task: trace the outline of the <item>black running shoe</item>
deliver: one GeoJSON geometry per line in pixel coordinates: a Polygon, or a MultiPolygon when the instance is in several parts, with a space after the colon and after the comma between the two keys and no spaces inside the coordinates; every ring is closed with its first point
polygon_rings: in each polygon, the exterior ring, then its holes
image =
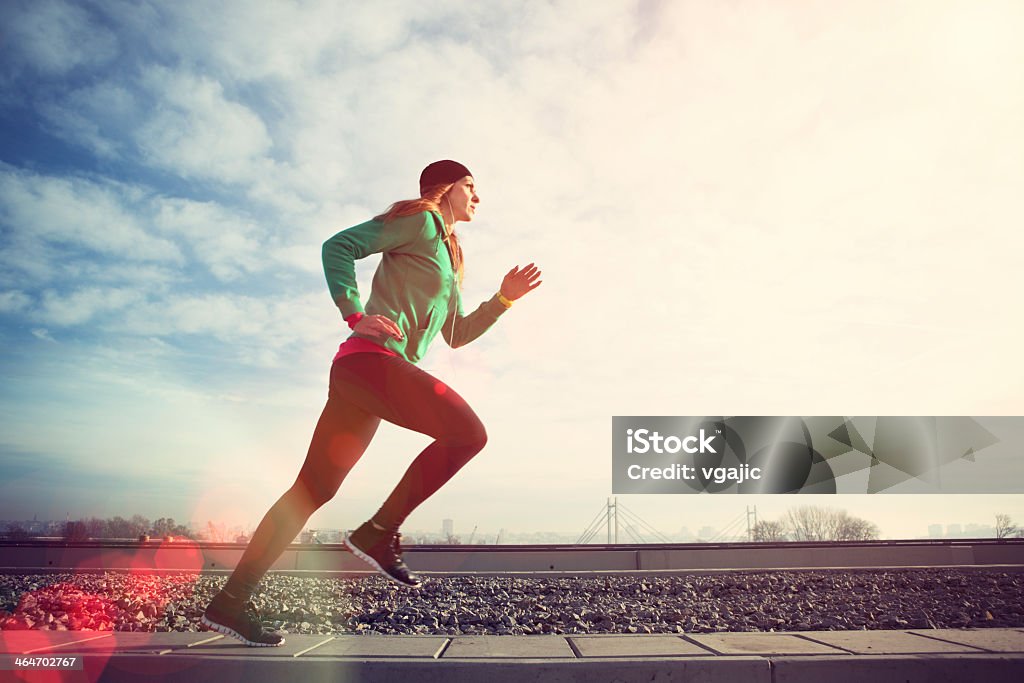
{"type": "Polygon", "coordinates": [[[380,531],[368,521],[346,536],[344,543],[354,554],[368,563],[392,581],[403,586],[416,588],[422,585],[420,578],[409,570],[401,556],[400,535],[396,530],[380,531]]]}
{"type": "Polygon", "coordinates": [[[265,630],[254,605],[251,600],[241,603],[232,599],[221,592],[211,601],[200,621],[208,629],[233,637],[250,647],[269,647],[280,646],[285,643],[285,638],[277,632],[265,630]]]}

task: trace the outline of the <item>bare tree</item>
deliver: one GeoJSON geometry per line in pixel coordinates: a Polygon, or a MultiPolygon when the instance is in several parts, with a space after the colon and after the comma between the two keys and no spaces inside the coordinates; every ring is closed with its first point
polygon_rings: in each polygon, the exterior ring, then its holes
{"type": "Polygon", "coordinates": [[[152,529],[152,536],[156,538],[161,538],[169,536],[188,538],[193,538],[193,535],[186,526],[177,524],[173,518],[159,518],[153,522],[152,529]]]}
{"type": "Polygon", "coordinates": [[[1000,539],[1004,538],[1021,537],[1021,531],[1012,521],[1008,514],[996,514],[996,538],[1000,539]]]}
{"type": "Polygon", "coordinates": [[[88,520],[79,520],[85,527],[87,536],[92,539],[108,538],[108,530],[109,526],[106,520],[91,516],[88,520]]]}
{"type": "Polygon", "coordinates": [[[66,541],[88,541],[90,537],[88,525],[82,521],[70,521],[65,524],[63,536],[66,541]]]}
{"type": "Polygon", "coordinates": [[[812,506],[802,506],[789,511],[787,517],[787,526],[792,539],[798,541],[824,541],[829,540],[830,526],[828,510],[812,506]]]}
{"type": "Polygon", "coordinates": [[[752,540],[756,542],[772,542],[785,541],[787,537],[785,523],[777,521],[764,520],[756,523],[751,530],[752,540]]]}
{"type": "Polygon", "coordinates": [[[788,511],[787,524],[792,539],[799,541],[849,541],[878,539],[879,533],[877,526],[865,520],[851,516],[844,510],[811,506],[804,506],[788,511]]]}
{"type": "Polygon", "coordinates": [[[31,536],[27,530],[20,524],[16,522],[7,524],[5,538],[10,541],[19,542],[28,540],[31,536]]]}
{"type": "Polygon", "coordinates": [[[116,516],[111,519],[107,520],[107,527],[105,537],[110,538],[131,538],[134,536],[133,531],[134,528],[130,521],[120,516],[116,516]]]}
{"type": "Polygon", "coordinates": [[[144,535],[148,535],[151,528],[151,523],[146,517],[136,514],[131,517],[130,522],[130,537],[138,537],[144,535]]]}
{"type": "Polygon", "coordinates": [[[876,525],[865,520],[847,515],[847,511],[843,510],[836,513],[833,520],[830,540],[845,541],[873,540],[878,538],[879,531],[876,525]]]}

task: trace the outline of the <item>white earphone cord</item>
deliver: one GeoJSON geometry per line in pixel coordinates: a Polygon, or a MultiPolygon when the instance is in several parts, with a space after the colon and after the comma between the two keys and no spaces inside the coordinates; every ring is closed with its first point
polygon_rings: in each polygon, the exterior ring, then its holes
{"type": "MultiPolygon", "coordinates": [[[[455,280],[457,277],[455,270],[455,262],[454,251],[449,235],[446,235],[446,248],[449,253],[453,271],[453,276],[452,287],[456,286],[455,280]]],[[[453,320],[450,335],[451,342],[450,346],[452,351],[454,351],[454,340],[455,325],[458,309],[457,291],[456,298],[455,309],[452,313],[453,320]]],[[[445,197],[449,207],[449,211],[452,218],[452,233],[454,230],[454,212],[447,192],[445,197]]],[[[450,365],[453,375],[453,379],[457,380],[457,372],[454,365],[453,355],[449,352],[450,365]]],[[[450,287],[449,296],[449,306],[451,303],[452,295],[452,290],[450,287]]]]}

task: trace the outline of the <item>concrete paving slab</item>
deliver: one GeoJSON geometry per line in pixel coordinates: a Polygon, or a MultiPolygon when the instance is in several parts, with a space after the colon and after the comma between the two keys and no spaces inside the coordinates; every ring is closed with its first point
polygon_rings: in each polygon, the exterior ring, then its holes
{"type": "Polygon", "coordinates": [[[85,664],[91,681],[101,680],[105,683],[137,683],[141,680],[163,683],[278,683],[299,680],[303,683],[393,683],[398,680],[420,683],[519,683],[542,680],[546,683],[588,683],[592,681],[614,681],[618,683],[678,683],[699,681],[703,683],[771,683],[770,663],[767,659],[754,657],[558,660],[528,659],[460,659],[447,662],[430,659],[337,659],[314,657],[289,658],[201,657],[188,658],[130,654],[113,657],[104,664],[95,659],[85,664]],[[187,662],[191,668],[172,669],[168,666],[187,662]]]}
{"type": "MultiPolygon", "coordinates": [[[[195,683],[203,678],[201,674],[208,662],[217,658],[162,655],[156,653],[132,651],[101,651],[83,653],[83,663],[85,671],[93,671],[97,674],[84,679],[90,681],[131,680],[161,683],[172,681],[182,681],[182,683],[195,683]]],[[[251,659],[255,665],[267,660],[251,659]]],[[[69,682],[79,680],[72,677],[69,682]]]]}
{"type": "Polygon", "coordinates": [[[836,631],[832,632],[816,632],[804,634],[809,639],[858,654],[903,654],[926,653],[978,653],[983,652],[971,646],[952,643],[941,640],[936,640],[901,631],[836,631]]]}
{"type": "Polygon", "coordinates": [[[848,654],[841,650],[794,635],[759,632],[744,633],[698,634],[688,634],[686,638],[723,655],[787,655],[848,654]]]}
{"type": "Polygon", "coordinates": [[[250,647],[233,638],[213,633],[208,633],[208,638],[195,644],[187,649],[175,650],[165,656],[192,656],[196,655],[211,656],[241,656],[262,658],[271,657],[291,657],[299,652],[317,644],[329,637],[324,635],[285,634],[285,644],[275,647],[250,647]]]}
{"type": "Polygon", "coordinates": [[[912,633],[929,638],[935,638],[954,643],[958,643],[994,652],[1024,652],[1024,631],[1009,629],[930,629],[909,631],[912,633]]]}
{"type": "Polygon", "coordinates": [[[76,643],[102,638],[109,638],[113,632],[87,631],[16,630],[15,630],[0,630],[0,652],[15,654],[27,654],[62,649],[76,643]]]}
{"type": "Polygon", "coordinates": [[[597,635],[593,636],[572,636],[568,638],[582,657],[649,657],[672,656],[715,656],[714,653],[693,643],[673,635],[597,635]]]}
{"type": "Polygon", "coordinates": [[[0,631],[0,643],[9,654],[21,654],[25,644],[44,647],[44,652],[83,654],[88,680],[177,683],[223,683],[227,681],[250,683],[365,681],[413,680],[417,681],[510,683],[528,680],[580,683],[591,680],[644,681],[745,681],[795,683],[814,681],[879,683],[984,680],[988,683],[1024,680],[1024,652],[983,652],[979,647],[1022,648],[1023,629],[924,629],[912,631],[877,631],[626,635],[480,636],[291,635],[283,648],[249,648],[234,640],[211,632],[175,633],[0,631]],[[785,654],[786,650],[814,650],[803,655],[785,654]],[[727,654],[742,650],[746,656],[727,654]]]}
{"type": "Polygon", "coordinates": [[[533,636],[454,636],[451,643],[442,655],[442,659],[463,658],[561,658],[574,659],[575,655],[564,636],[542,635],[533,636]]]}
{"type": "MultiPolygon", "coordinates": [[[[95,669],[101,672],[101,676],[87,679],[104,683],[113,680],[131,680],[158,683],[165,681],[180,681],[184,683],[197,683],[205,678],[205,672],[209,667],[209,662],[229,657],[177,656],[135,652],[123,652],[84,654],[85,670],[95,669]]],[[[255,668],[269,660],[254,657],[249,660],[255,668]]],[[[228,678],[224,681],[238,680],[228,678]]],[[[290,665],[292,660],[288,659],[290,665]]]]}
{"type": "Polygon", "coordinates": [[[983,681],[987,683],[1018,683],[1024,679],[1024,657],[1013,655],[979,654],[937,654],[929,656],[913,655],[856,656],[780,657],[771,659],[773,683],[864,683],[962,683],[966,681],[983,681]]]}
{"type": "Polygon", "coordinates": [[[448,641],[448,637],[438,636],[347,635],[334,637],[331,641],[301,656],[364,657],[415,658],[436,658],[448,641]]]}
{"type": "Polygon", "coordinates": [[[191,648],[219,641],[226,637],[223,635],[218,633],[208,632],[199,632],[197,633],[203,637],[193,642],[189,643],[187,647],[191,648]]]}
{"type": "Polygon", "coordinates": [[[117,651],[122,652],[157,653],[179,649],[186,649],[191,645],[207,638],[211,635],[195,632],[181,632],[161,633],[112,631],[109,637],[90,640],[78,643],[72,646],[62,648],[62,651],[82,653],[82,654],[117,651]]]}

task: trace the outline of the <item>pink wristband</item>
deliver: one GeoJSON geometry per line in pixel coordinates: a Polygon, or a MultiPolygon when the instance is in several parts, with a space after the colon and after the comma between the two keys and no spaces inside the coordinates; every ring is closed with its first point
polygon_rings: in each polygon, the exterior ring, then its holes
{"type": "Polygon", "coordinates": [[[356,312],[344,319],[349,325],[350,329],[354,329],[356,325],[364,316],[364,313],[360,312],[356,312]]]}

